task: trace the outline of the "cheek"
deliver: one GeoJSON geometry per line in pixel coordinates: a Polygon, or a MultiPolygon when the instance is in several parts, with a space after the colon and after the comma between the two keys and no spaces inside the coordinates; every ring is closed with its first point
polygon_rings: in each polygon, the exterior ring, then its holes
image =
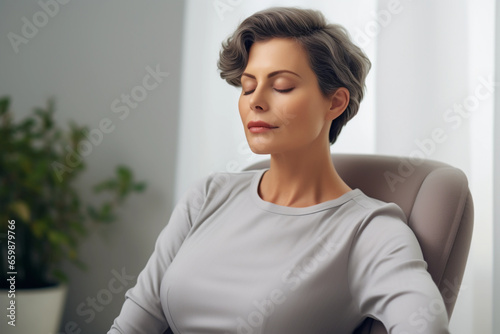
{"type": "Polygon", "coordinates": [[[299,118],[298,110],[297,106],[292,103],[283,103],[278,107],[275,114],[279,121],[279,124],[286,126],[288,126],[293,123],[294,123],[297,118],[298,116],[299,118]]]}
{"type": "Polygon", "coordinates": [[[300,96],[295,97],[297,98],[290,99],[283,103],[281,105],[277,113],[280,120],[284,125],[290,125],[303,126],[311,122],[311,117],[314,111],[310,103],[309,104],[310,99],[306,97],[300,96]]]}
{"type": "Polygon", "coordinates": [[[244,105],[243,99],[241,96],[238,101],[238,108],[241,119],[244,120],[244,117],[245,111],[243,107],[244,105]]]}

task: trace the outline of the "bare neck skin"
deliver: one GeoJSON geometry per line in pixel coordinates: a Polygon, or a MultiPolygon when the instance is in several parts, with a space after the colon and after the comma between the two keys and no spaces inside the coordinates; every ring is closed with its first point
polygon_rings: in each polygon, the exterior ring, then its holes
{"type": "Polygon", "coordinates": [[[314,205],[337,198],[352,190],[339,176],[331,160],[330,155],[329,147],[322,145],[322,147],[310,147],[306,148],[300,152],[295,152],[287,154],[275,154],[271,155],[271,163],[270,168],[263,176],[259,188],[259,195],[264,200],[279,205],[293,207],[305,207],[314,205]]]}

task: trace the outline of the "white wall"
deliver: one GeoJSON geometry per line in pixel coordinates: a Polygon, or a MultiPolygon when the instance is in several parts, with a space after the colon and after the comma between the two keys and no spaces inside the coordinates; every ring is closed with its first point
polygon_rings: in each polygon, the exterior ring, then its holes
{"type": "Polygon", "coordinates": [[[134,170],[137,178],[148,182],[146,193],[131,198],[120,213],[121,218],[99,235],[95,233],[83,246],[81,252],[83,258],[89,265],[88,272],[70,269],[71,283],[61,332],[68,332],[63,326],[72,321],[85,333],[106,333],[123,302],[123,292],[114,294],[111,303],[103,306],[99,304],[93,320],[87,298],[95,298],[106,289],[113,278],[112,269],[120,272],[124,267],[126,274],[135,278],[149,257],[158,233],[168,220],[172,208],[178,127],[178,116],[183,8],[183,1],[142,1],[122,0],[100,1],[72,1],[59,7],[59,11],[25,44],[20,44],[17,54],[6,36],[11,32],[22,36],[23,16],[30,20],[42,10],[37,1],[10,1],[0,0],[0,95],[9,94],[13,99],[13,108],[16,119],[26,115],[36,106],[44,105],[48,97],[53,96],[57,99],[56,119],[64,123],[71,119],[95,129],[103,118],[109,118],[115,127],[112,133],[106,134],[101,143],[95,146],[88,158],[88,170],[77,185],[84,194],[84,200],[92,200],[90,185],[111,175],[118,162],[128,165],[134,170]],[[158,64],[161,71],[170,73],[156,88],[148,92],[147,96],[123,121],[111,108],[111,102],[141,85],[149,67],[155,69],[158,64]],[[82,302],[84,306],[78,315],[77,308],[82,302]]]}

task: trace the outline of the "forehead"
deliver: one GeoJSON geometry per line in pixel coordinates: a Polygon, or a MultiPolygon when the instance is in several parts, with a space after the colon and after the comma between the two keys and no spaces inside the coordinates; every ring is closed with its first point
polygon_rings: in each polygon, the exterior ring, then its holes
{"type": "Polygon", "coordinates": [[[298,41],[288,38],[273,38],[269,40],[254,42],[250,49],[248,62],[245,71],[258,71],[275,70],[278,68],[299,71],[305,71],[310,70],[309,66],[308,55],[298,41]]]}

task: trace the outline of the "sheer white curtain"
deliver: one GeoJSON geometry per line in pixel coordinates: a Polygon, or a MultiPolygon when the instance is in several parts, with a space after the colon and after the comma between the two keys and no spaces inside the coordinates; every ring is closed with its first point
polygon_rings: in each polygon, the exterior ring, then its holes
{"type": "MultiPolygon", "coordinates": [[[[494,189],[493,193],[494,203],[494,227],[493,240],[500,240],[500,102],[500,92],[497,88],[495,92],[495,105],[494,128],[494,181],[493,185],[494,189]]],[[[500,7],[497,6],[495,13],[496,17],[495,42],[495,77],[498,82],[500,76],[500,23],[500,7]]],[[[493,328],[500,328],[500,284],[495,284],[494,289],[493,298],[494,302],[493,313],[493,328]]],[[[500,281],[500,245],[498,242],[494,244],[494,267],[493,281],[496,282],[500,281]]]]}
{"type": "MultiPolygon", "coordinates": [[[[493,121],[494,23],[494,0],[443,0],[439,1],[401,1],[403,9],[388,27],[381,32],[377,41],[377,65],[376,126],[377,153],[424,157],[446,162],[460,168],[467,174],[475,204],[475,228],[469,260],[456,307],[451,322],[452,333],[492,333],[492,231],[493,129],[491,125],[493,121]]],[[[387,8],[393,0],[380,0],[378,4],[379,11],[387,8]]]]}
{"type": "Polygon", "coordinates": [[[358,114],[346,127],[332,150],[339,152],[358,152],[407,156],[416,155],[449,163],[463,169],[468,176],[476,208],[474,237],[465,277],[451,323],[452,333],[492,333],[492,233],[493,127],[493,97],[491,80],[493,74],[494,0],[427,0],[285,1],[214,0],[216,1],[188,0],[186,8],[184,36],[180,120],[179,157],[177,167],[176,199],[196,180],[214,171],[235,171],[262,157],[253,155],[246,144],[237,109],[238,89],[228,86],[219,76],[216,65],[221,44],[244,18],[259,10],[272,6],[297,6],[322,10],[329,21],[345,25],[358,44],[365,49],[373,64],[367,83],[367,95],[358,114]]]}

